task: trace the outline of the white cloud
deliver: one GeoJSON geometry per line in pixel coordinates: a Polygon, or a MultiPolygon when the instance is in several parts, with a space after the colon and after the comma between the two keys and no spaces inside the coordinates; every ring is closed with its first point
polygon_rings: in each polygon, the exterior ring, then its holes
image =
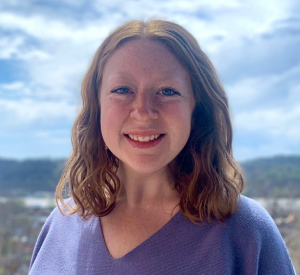
{"type": "MultiPolygon", "coordinates": [[[[299,128],[296,124],[299,120],[300,84],[299,78],[300,66],[289,61],[288,54],[295,55],[299,39],[280,35],[281,28],[293,25],[279,23],[295,12],[296,0],[286,1],[274,0],[271,6],[268,0],[256,1],[221,0],[187,1],[176,0],[158,1],[125,1],[117,0],[105,1],[101,0],[90,2],[91,7],[88,12],[94,16],[83,16],[79,19],[80,8],[87,7],[86,2],[65,0],[60,3],[70,7],[67,14],[60,11],[55,5],[51,6],[49,1],[42,9],[42,1],[39,7],[35,6],[35,1],[20,1],[3,0],[0,4],[0,30],[10,35],[2,35],[0,42],[0,58],[12,61],[18,59],[22,60],[22,67],[28,76],[26,80],[16,80],[10,84],[0,85],[0,102],[1,130],[16,135],[22,131],[48,142],[67,140],[69,136],[67,132],[59,134],[53,128],[63,126],[69,129],[78,111],[81,81],[94,53],[103,40],[115,27],[134,19],[144,20],[154,18],[173,21],[188,29],[198,40],[200,45],[212,60],[224,81],[233,115],[235,128],[253,133],[261,132],[271,137],[273,146],[277,146],[276,150],[261,142],[259,149],[262,154],[270,154],[280,148],[284,153],[291,149],[287,146],[280,146],[275,139],[285,139],[294,144],[300,137],[299,128]],[[269,39],[264,39],[263,35],[269,35],[269,39]]],[[[239,147],[242,153],[253,149],[244,145],[239,147]]]]}
{"type": "Polygon", "coordinates": [[[282,109],[283,110],[277,109],[262,110],[251,112],[243,112],[238,114],[235,119],[235,127],[239,129],[240,131],[245,130],[262,133],[263,132],[280,137],[281,138],[290,139],[296,141],[300,141],[300,129],[299,125],[300,117],[300,104],[297,105],[290,109],[286,110],[282,109]]]}
{"type": "Polygon", "coordinates": [[[246,161],[252,159],[263,157],[272,157],[276,155],[291,155],[295,154],[295,152],[291,147],[290,145],[284,142],[280,141],[280,142],[272,140],[271,140],[266,143],[261,144],[257,146],[238,146],[234,147],[234,157],[239,161],[246,161]]]}
{"type": "MultiPolygon", "coordinates": [[[[101,20],[94,22],[89,25],[85,23],[79,24],[75,20],[71,23],[64,22],[63,17],[61,20],[49,18],[39,15],[26,16],[9,12],[2,12],[0,15],[0,24],[2,29],[13,31],[17,31],[16,30],[24,32],[24,33],[42,41],[46,41],[50,43],[56,41],[54,40],[59,40],[63,42],[68,41],[74,43],[80,43],[86,40],[91,40],[97,37],[102,36],[102,34],[106,35],[110,30],[109,28],[110,24],[106,24],[101,20]]],[[[51,46],[55,49],[56,44],[51,46]]]]}
{"type": "Polygon", "coordinates": [[[2,37],[0,40],[0,59],[12,59],[31,60],[29,59],[35,60],[35,61],[48,59],[50,58],[50,54],[49,54],[44,51],[32,46],[28,46],[28,45],[23,35],[17,34],[19,35],[13,35],[6,37],[2,37]]]}
{"type": "Polygon", "coordinates": [[[66,120],[64,121],[67,122],[73,121],[76,115],[76,106],[72,105],[65,101],[47,101],[27,99],[16,100],[4,99],[0,99],[0,115],[2,118],[1,125],[2,130],[3,126],[8,128],[21,127],[25,127],[29,125],[40,123],[46,123],[53,126],[53,123],[57,123],[62,120],[66,120]]]}
{"type": "Polygon", "coordinates": [[[4,84],[0,84],[0,99],[3,98],[15,98],[15,101],[17,97],[18,99],[23,98],[31,97],[34,95],[35,95],[32,90],[28,84],[20,81],[15,81],[17,82],[13,82],[4,84]]]}
{"type": "Polygon", "coordinates": [[[32,134],[38,139],[42,139],[45,143],[46,142],[50,144],[66,144],[69,148],[71,141],[71,137],[70,139],[71,133],[71,129],[66,129],[68,130],[60,130],[42,131],[38,131],[32,134]]]}
{"type": "Polygon", "coordinates": [[[22,37],[2,37],[0,41],[0,58],[2,59],[6,59],[10,58],[19,51],[19,49],[18,51],[19,46],[23,44],[23,40],[22,37]]]}
{"type": "MultiPolygon", "coordinates": [[[[294,145],[298,144],[300,150],[300,129],[299,125],[300,117],[300,66],[288,70],[285,74],[264,76],[254,78],[244,79],[230,86],[225,87],[229,96],[229,100],[232,112],[234,129],[239,133],[245,132],[254,144],[260,143],[265,148],[270,148],[269,140],[271,140],[289,144],[294,145]],[[258,140],[262,134],[268,141],[258,140]]],[[[281,146],[273,147],[273,151],[283,147],[281,146]]],[[[253,144],[249,144],[250,148],[253,144]]]]}
{"type": "Polygon", "coordinates": [[[1,91],[2,90],[16,90],[23,89],[24,87],[24,83],[19,81],[15,82],[14,82],[6,84],[2,84],[2,86],[0,83],[0,93],[1,91]]]}
{"type": "Polygon", "coordinates": [[[228,94],[230,105],[234,113],[239,113],[240,111],[251,110],[253,111],[273,107],[279,108],[286,107],[290,107],[300,101],[300,81],[299,77],[300,73],[300,66],[298,66],[290,69],[283,74],[272,74],[246,78],[240,80],[230,85],[225,85],[226,94],[228,94]]]}
{"type": "Polygon", "coordinates": [[[0,19],[0,24],[3,29],[10,30],[21,30],[30,35],[37,38],[46,39],[57,38],[63,39],[70,38],[71,34],[72,34],[71,29],[67,27],[65,23],[55,20],[47,20],[47,18],[38,15],[29,17],[7,12],[2,12],[0,19]]]}

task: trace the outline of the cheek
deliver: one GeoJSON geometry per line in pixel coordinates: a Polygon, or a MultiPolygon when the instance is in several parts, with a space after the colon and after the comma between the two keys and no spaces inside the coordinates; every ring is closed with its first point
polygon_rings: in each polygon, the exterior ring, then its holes
{"type": "Polygon", "coordinates": [[[178,105],[168,110],[168,114],[166,123],[171,127],[174,140],[176,140],[176,142],[184,143],[185,144],[189,137],[191,129],[191,122],[192,112],[191,108],[189,108],[186,106],[178,105]]]}
{"type": "Polygon", "coordinates": [[[100,107],[101,112],[100,117],[101,130],[103,138],[107,145],[113,142],[120,134],[125,121],[127,119],[129,110],[128,109],[129,104],[123,100],[118,100],[107,98],[101,102],[100,107]]]}
{"type": "Polygon", "coordinates": [[[178,125],[179,126],[180,123],[182,128],[183,125],[187,127],[183,127],[185,128],[190,128],[191,124],[192,113],[192,109],[185,105],[184,105],[178,104],[180,105],[172,106],[173,107],[168,109],[168,115],[169,119],[173,121],[173,123],[178,125]]]}
{"type": "Polygon", "coordinates": [[[114,105],[104,104],[100,105],[100,109],[101,107],[100,121],[101,131],[104,139],[106,139],[111,135],[117,131],[117,130],[120,126],[122,115],[121,116],[120,108],[115,108],[114,105]]]}

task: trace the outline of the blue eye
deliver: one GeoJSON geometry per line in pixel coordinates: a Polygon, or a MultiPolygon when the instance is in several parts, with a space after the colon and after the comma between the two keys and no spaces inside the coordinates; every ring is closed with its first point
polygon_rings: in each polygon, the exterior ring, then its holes
{"type": "Polygon", "coordinates": [[[176,91],[170,88],[164,88],[159,92],[162,94],[166,96],[171,96],[178,95],[180,94],[176,91]]]}
{"type": "Polygon", "coordinates": [[[125,94],[130,93],[130,89],[126,87],[121,87],[116,89],[112,91],[110,92],[112,93],[121,94],[125,94]]]}

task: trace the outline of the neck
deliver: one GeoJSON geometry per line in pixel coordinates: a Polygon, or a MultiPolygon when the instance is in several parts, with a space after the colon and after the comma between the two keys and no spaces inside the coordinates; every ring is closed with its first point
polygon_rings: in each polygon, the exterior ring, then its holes
{"type": "Polygon", "coordinates": [[[166,167],[162,169],[148,174],[144,174],[134,171],[130,168],[121,163],[119,167],[118,173],[121,183],[121,188],[117,199],[117,203],[121,201],[123,205],[125,204],[128,209],[150,209],[163,207],[164,209],[168,211],[166,208],[174,208],[178,203],[180,199],[180,195],[174,187],[174,181],[170,169],[166,167]]]}

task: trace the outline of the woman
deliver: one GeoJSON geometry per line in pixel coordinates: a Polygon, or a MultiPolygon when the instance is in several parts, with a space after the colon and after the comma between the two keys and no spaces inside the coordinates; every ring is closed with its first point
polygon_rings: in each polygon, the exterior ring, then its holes
{"type": "Polygon", "coordinates": [[[243,187],[243,180],[232,154],[232,130],[229,116],[227,98],[212,65],[193,36],[180,26],[169,22],[155,20],[146,22],[133,21],[115,30],[100,46],[85,77],[82,87],[83,108],[75,122],[72,132],[73,151],[56,192],[60,212],[56,208],[48,219],[38,239],[32,259],[30,274],[294,274],[291,262],[284,244],[276,227],[269,215],[253,201],[240,195],[243,187]],[[71,200],[64,200],[64,192],[69,187],[71,200]]]}

